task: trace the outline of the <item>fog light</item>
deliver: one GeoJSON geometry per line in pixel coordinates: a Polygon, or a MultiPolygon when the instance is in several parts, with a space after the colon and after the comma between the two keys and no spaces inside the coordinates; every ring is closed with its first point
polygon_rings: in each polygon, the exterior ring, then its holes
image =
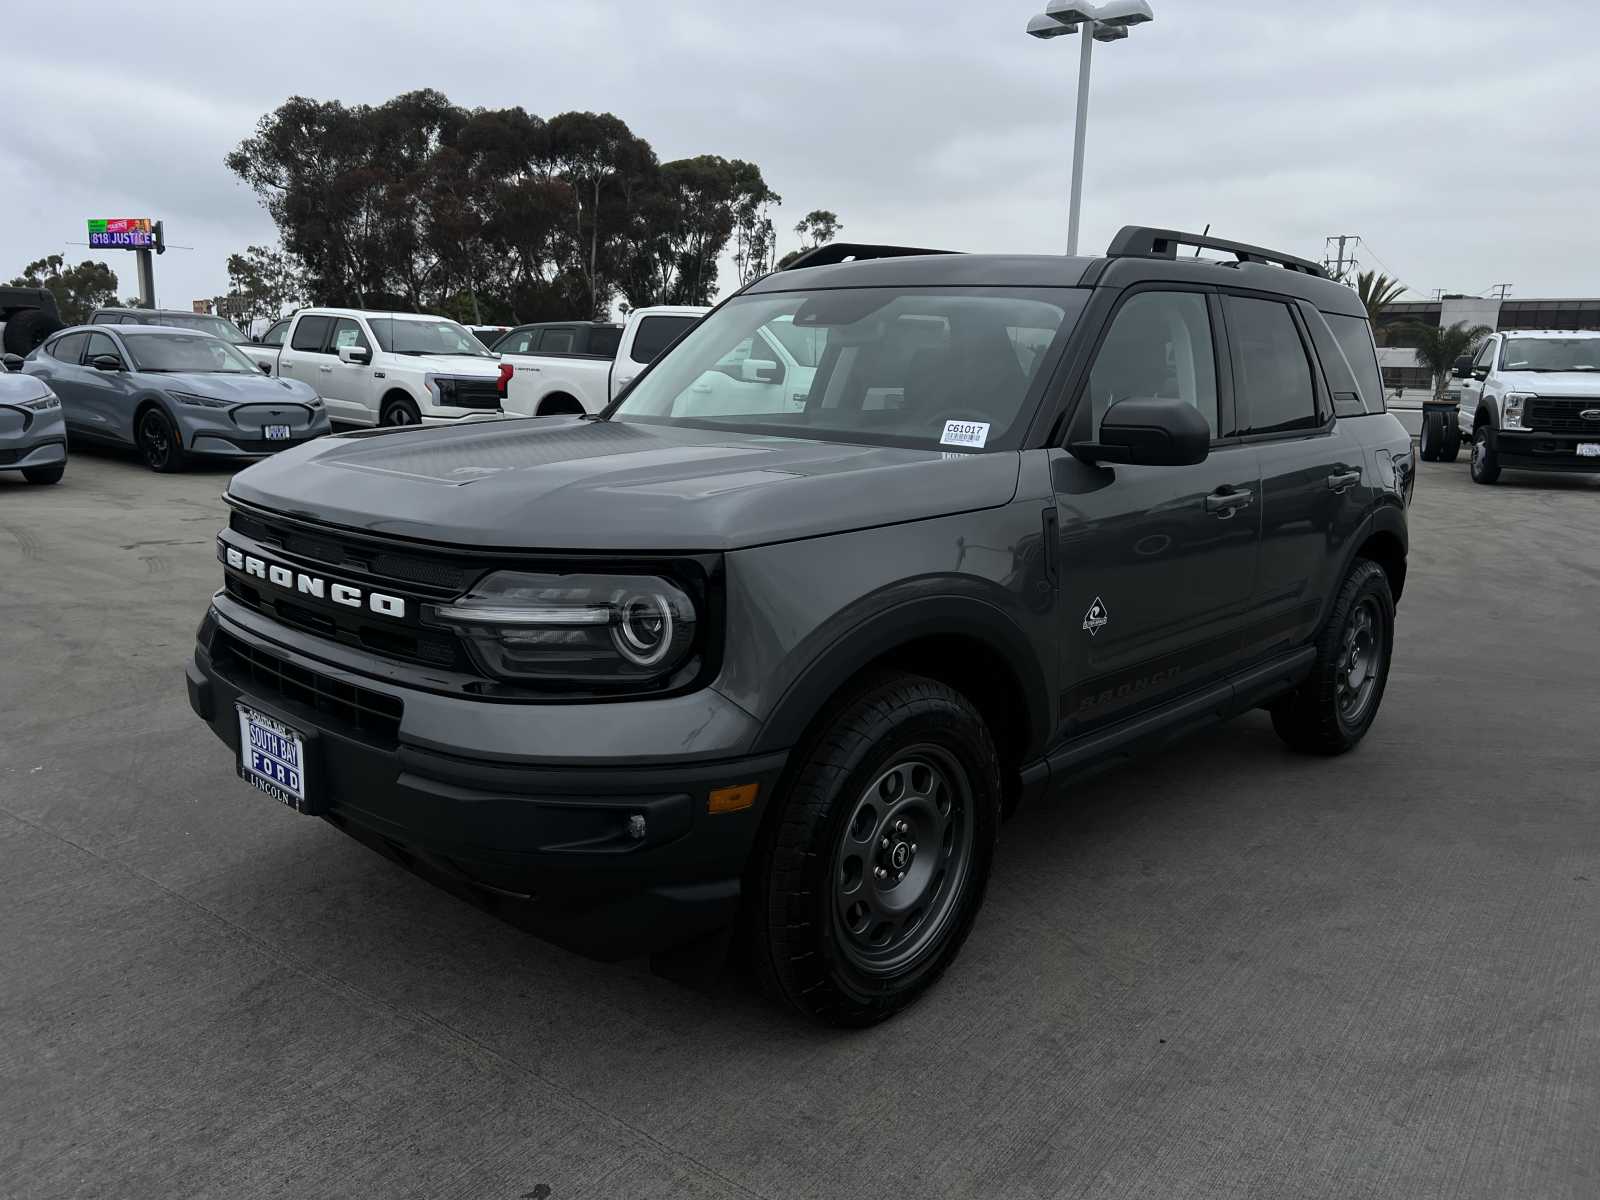
{"type": "Polygon", "coordinates": [[[732,812],[748,809],[754,805],[760,787],[756,782],[714,789],[709,793],[707,811],[712,814],[732,812]]]}

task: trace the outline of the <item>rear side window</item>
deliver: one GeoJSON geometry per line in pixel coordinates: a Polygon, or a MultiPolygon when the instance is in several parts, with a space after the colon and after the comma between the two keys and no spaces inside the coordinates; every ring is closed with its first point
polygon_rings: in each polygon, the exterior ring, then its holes
{"type": "Polygon", "coordinates": [[[641,319],[630,353],[633,361],[643,364],[650,363],[685,330],[692,326],[699,318],[691,316],[651,316],[641,319]]]}
{"type": "MultiPolygon", "coordinates": [[[[1135,294],[1119,309],[1095,357],[1089,381],[1089,398],[1096,437],[1107,408],[1119,401],[1135,397],[1163,397],[1180,399],[1199,410],[1208,422],[1214,437],[1220,434],[1215,361],[1206,297],[1202,293],[1146,291],[1135,294]]],[[[1017,336],[1007,329],[1015,351],[1022,357],[1017,336]]],[[[1024,327],[1015,327],[1030,333],[1035,343],[1039,334],[1024,327]]],[[[1030,364],[1041,355],[1028,355],[1030,364]]]]}
{"type": "Polygon", "coordinates": [[[572,352],[574,343],[574,331],[569,328],[544,330],[542,334],[538,346],[539,352],[547,354],[567,354],[572,352]]]}
{"type": "Polygon", "coordinates": [[[619,349],[621,334],[621,330],[617,328],[597,328],[591,331],[588,347],[588,353],[607,358],[614,358],[619,349]]]}
{"type": "Polygon", "coordinates": [[[89,336],[86,332],[66,334],[49,344],[48,351],[51,356],[65,363],[80,363],[83,348],[89,336]]]}
{"type": "Polygon", "coordinates": [[[1378,367],[1374,341],[1369,322],[1363,318],[1324,313],[1324,317],[1354,373],[1361,392],[1366,412],[1375,413],[1386,411],[1381,375],[1378,367]]]}
{"type": "Polygon", "coordinates": [[[1242,431],[1247,434],[1265,434],[1312,430],[1320,427],[1313,378],[1303,342],[1288,307],[1283,303],[1236,296],[1223,296],[1224,309],[1233,356],[1236,406],[1242,431]]]}
{"type": "Polygon", "coordinates": [[[294,327],[291,344],[291,348],[298,351],[313,352],[321,352],[332,319],[326,316],[312,315],[301,318],[294,327]]]}

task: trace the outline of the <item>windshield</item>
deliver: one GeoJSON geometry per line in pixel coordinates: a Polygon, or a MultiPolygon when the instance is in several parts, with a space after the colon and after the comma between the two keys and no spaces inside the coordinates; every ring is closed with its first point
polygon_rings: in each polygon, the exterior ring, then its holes
{"type": "Polygon", "coordinates": [[[1505,340],[1499,369],[1541,372],[1570,371],[1600,371],[1600,337],[1568,338],[1513,338],[1505,340]]]}
{"type": "Polygon", "coordinates": [[[123,330],[124,339],[135,366],[139,371],[165,373],[220,373],[259,374],[259,368],[230,344],[206,334],[158,334],[123,330]]]}
{"type": "Polygon", "coordinates": [[[1020,445],[1042,386],[1047,352],[1066,337],[1088,294],[1076,289],[929,288],[913,292],[891,287],[748,295],[733,301],[706,318],[630,390],[610,415],[614,419],[836,440],[971,449],[1013,449],[1020,445]]]}
{"type": "Polygon", "coordinates": [[[134,320],[141,324],[186,329],[209,334],[232,344],[245,344],[248,340],[242,331],[230,321],[220,317],[202,314],[158,313],[148,315],[140,314],[124,321],[134,320]]]}
{"type": "Polygon", "coordinates": [[[386,316],[369,316],[367,320],[383,351],[406,355],[444,355],[482,357],[495,357],[467,328],[452,321],[436,318],[401,318],[386,316]]]}

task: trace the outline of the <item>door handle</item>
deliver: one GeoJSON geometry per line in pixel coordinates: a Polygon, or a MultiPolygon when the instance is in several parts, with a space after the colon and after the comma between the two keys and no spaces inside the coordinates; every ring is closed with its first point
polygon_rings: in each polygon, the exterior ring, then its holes
{"type": "Polygon", "coordinates": [[[332,365],[319,365],[319,371],[323,373],[332,373],[333,369],[332,365]]]}
{"type": "Polygon", "coordinates": [[[1253,503],[1253,493],[1245,488],[1237,490],[1218,491],[1208,495],[1204,498],[1205,511],[1219,513],[1219,519],[1227,519],[1233,516],[1236,511],[1253,503]]]}
{"type": "Polygon", "coordinates": [[[1361,478],[1361,470],[1355,470],[1346,472],[1332,474],[1327,477],[1327,487],[1336,494],[1342,494],[1352,486],[1360,482],[1361,478]]]}

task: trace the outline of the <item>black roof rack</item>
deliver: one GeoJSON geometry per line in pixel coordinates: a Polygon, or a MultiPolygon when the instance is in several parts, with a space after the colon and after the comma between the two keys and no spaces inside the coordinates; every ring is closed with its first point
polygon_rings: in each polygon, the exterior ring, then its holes
{"type": "Polygon", "coordinates": [[[1107,250],[1107,257],[1155,257],[1176,258],[1178,245],[1202,249],[1211,249],[1233,254],[1239,262],[1265,263],[1321,278],[1329,278],[1323,267],[1311,261],[1265,248],[1200,234],[1135,226],[1125,226],[1116,234],[1107,250]]]}
{"type": "Polygon", "coordinates": [[[898,257],[960,253],[955,251],[927,248],[855,243],[828,243],[802,253],[782,269],[789,270],[835,264],[843,262],[898,257]]]}

